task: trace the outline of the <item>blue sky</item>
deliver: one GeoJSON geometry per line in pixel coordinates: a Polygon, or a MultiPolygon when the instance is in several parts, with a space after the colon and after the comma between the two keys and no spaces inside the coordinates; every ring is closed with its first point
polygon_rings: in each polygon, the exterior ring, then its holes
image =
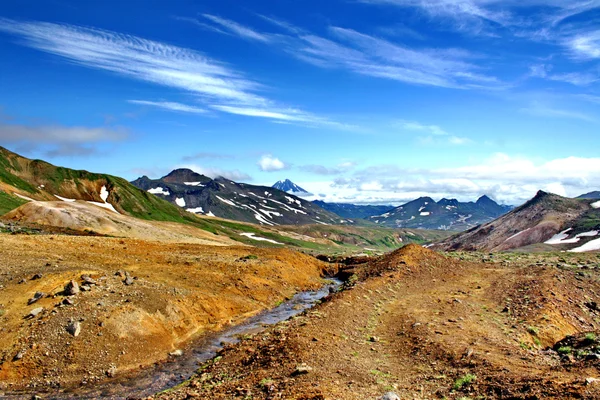
{"type": "Polygon", "coordinates": [[[257,184],[270,184],[287,177],[326,201],[397,204],[424,195],[472,200],[485,193],[503,203],[519,204],[542,189],[569,196],[600,189],[599,134],[600,128],[600,1],[478,0],[176,1],[36,1],[0,2],[0,144],[25,155],[70,167],[110,173],[132,179],[144,174],[158,178],[174,168],[186,166],[212,176],[220,175],[257,184]]]}

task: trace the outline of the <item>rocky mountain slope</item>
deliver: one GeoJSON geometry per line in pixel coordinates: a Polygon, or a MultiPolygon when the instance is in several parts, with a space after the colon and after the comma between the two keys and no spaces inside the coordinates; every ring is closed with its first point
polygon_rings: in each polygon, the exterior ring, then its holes
{"type": "Polygon", "coordinates": [[[433,229],[461,231],[492,220],[509,211],[512,207],[498,204],[487,196],[483,195],[475,202],[460,202],[455,199],[441,199],[438,203],[429,197],[422,197],[395,208],[379,215],[372,216],[368,219],[380,225],[401,228],[410,228],[433,229]]]}
{"type": "Polygon", "coordinates": [[[311,224],[334,224],[351,223],[336,215],[323,209],[312,203],[280,190],[273,188],[239,183],[223,178],[212,179],[187,169],[177,169],[161,179],[151,179],[145,176],[131,182],[134,186],[168,201],[182,209],[193,213],[219,217],[232,220],[257,223],[266,226],[311,224]]]}
{"type": "Polygon", "coordinates": [[[593,200],[565,198],[557,195],[539,191],[534,198],[505,215],[495,220],[453,236],[433,246],[434,249],[449,250],[474,250],[499,251],[519,248],[536,245],[539,250],[568,250],[577,252],[600,249],[600,241],[597,237],[600,232],[600,203],[593,200]]]}
{"type": "Polygon", "coordinates": [[[288,179],[284,179],[286,180],[281,180],[275,183],[272,187],[279,190],[296,195],[306,195],[310,194],[309,192],[294,183],[288,179]]]}
{"type": "Polygon", "coordinates": [[[60,201],[71,202],[80,201],[118,213],[146,220],[169,221],[184,222],[194,216],[188,215],[182,210],[144,191],[139,190],[124,179],[106,174],[94,173],[82,170],[76,170],[55,166],[44,161],[27,159],[4,148],[0,147],[0,215],[30,201],[60,201]]]}
{"type": "Polygon", "coordinates": [[[315,200],[313,203],[324,209],[334,213],[342,217],[350,219],[367,219],[372,216],[384,214],[388,211],[392,210],[395,206],[387,205],[360,205],[345,203],[329,203],[319,200],[315,200]]]}

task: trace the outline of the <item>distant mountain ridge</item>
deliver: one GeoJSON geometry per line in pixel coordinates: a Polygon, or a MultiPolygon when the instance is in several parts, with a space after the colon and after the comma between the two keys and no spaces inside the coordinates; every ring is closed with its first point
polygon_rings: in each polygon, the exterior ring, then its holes
{"type": "Polygon", "coordinates": [[[328,211],[310,202],[275,188],[238,183],[224,178],[212,179],[188,169],[178,169],[159,179],[151,179],[144,175],[131,183],[135,186],[168,201],[184,210],[201,215],[214,216],[227,219],[273,226],[285,225],[322,224],[329,225],[351,223],[328,211]]]}
{"type": "Polygon", "coordinates": [[[310,194],[309,192],[294,183],[288,179],[284,179],[286,180],[281,180],[275,183],[272,187],[281,191],[297,195],[306,195],[310,194]]]}
{"type": "Polygon", "coordinates": [[[347,203],[328,203],[320,200],[316,200],[312,202],[324,209],[332,212],[342,217],[350,219],[367,219],[372,216],[384,213],[394,208],[392,205],[359,205],[347,203]]]}
{"type": "Polygon", "coordinates": [[[560,250],[570,250],[579,251],[594,250],[594,245],[600,250],[600,202],[594,202],[595,199],[571,199],[540,191],[533,198],[521,206],[502,216],[490,222],[455,235],[434,245],[432,248],[447,251],[466,250],[499,251],[510,250],[534,245],[545,251],[560,250]]]}
{"type": "Polygon", "coordinates": [[[600,191],[594,191],[584,194],[581,195],[576,198],[581,199],[600,199],[600,191]]]}
{"type": "Polygon", "coordinates": [[[421,197],[379,215],[372,216],[368,219],[378,224],[390,227],[432,229],[461,231],[492,220],[511,210],[513,206],[500,205],[484,194],[475,202],[460,202],[455,199],[448,199],[444,198],[437,202],[430,197],[421,197]]]}

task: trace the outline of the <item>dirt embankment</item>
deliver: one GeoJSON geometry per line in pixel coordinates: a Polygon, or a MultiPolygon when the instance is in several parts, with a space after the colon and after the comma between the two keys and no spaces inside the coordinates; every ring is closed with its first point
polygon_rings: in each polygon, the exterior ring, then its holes
{"type": "Polygon", "coordinates": [[[449,258],[416,246],[409,246],[371,263],[372,273],[364,265],[358,268],[365,279],[348,290],[332,295],[329,300],[301,316],[224,350],[218,359],[202,367],[195,378],[183,386],[155,397],[162,400],[193,398],[212,399],[375,399],[392,390],[403,399],[513,398],[522,399],[547,398],[600,398],[599,359],[593,352],[581,353],[574,347],[552,345],[568,335],[578,333],[595,342],[600,312],[595,301],[600,293],[600,271],[595,268],[599,260],[596,255],[567,256],[505,255],[484,259],[449,258]]]}
{"type": "Polygon", "coordinates": [[[169,353],[185,347],[189,340],[209,331],[214,331],[274,305],[298,291],[322,286],[321,275],[326,265],[311,257],[285,249],[261,249],[250,247],[221,247],[153,242],[129,239],[51,235],[35,236],[0,234],[0,369],[0,391],[31,387],[62,387],[84,383],[89,384],[166,359],[169,353]],[[64,293],[65,285],[72,280],[78,284],[79,292],[70,296],[64,293]]]}

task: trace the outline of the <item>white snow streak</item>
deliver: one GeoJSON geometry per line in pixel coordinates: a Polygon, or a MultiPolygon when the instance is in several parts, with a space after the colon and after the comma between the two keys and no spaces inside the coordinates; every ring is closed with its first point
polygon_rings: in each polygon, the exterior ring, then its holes
{"type": "Polygon", "coordinates": [[[156,187],[158,188],[155,188],[147,190],[148,193],[155,194],[159,194],[167,196],[171,195],[170,194],[170,192],[166,189],[160,187],[156,187]]]}
{"type": "Polygon", "coordinates": [[[259,241],[263,241],[270,242],[270,243],[282,245],[283,244],[273,240],[261,237],[255,236],[255,234],[253,233],[242,233],[239,235],[247,237],[253,240],[259,241]]]}

